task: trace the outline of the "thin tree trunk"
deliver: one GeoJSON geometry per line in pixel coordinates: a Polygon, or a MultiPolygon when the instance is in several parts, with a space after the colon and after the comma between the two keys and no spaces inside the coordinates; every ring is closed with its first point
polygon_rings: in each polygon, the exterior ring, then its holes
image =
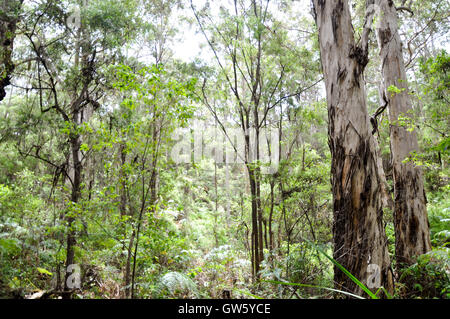
{"type": "Polygon", "coordinates": [[[274,236],[272,226],[273,222],[274,202],[274,185],[275,181],[271,179],[270,186],[270,209],[268,222],[269,242],[268,248],[270,256],[272,256],[272,252],[274,248],[274,236]]]}
{"type": "MultiPolygon", "coordinates": [[[[79,201],[81,196],[81,175],[82,165],[80,156],[81,138],[79,133],[71,132],[70,141],[70,151],[69,168],[72,173],[71,176],[71,202],[76,205],[79,201]]],[[[76,218],[69,213],[69,216],[66,216],[67,225],[67,238],[65,274],[64,289],[66,292],[73,288],[68,286],[68,281],[70,274],[67,268],[75,263],[75,254],[76,236],[75,231],[73,228],[73,223],[76,218]]],[[[71,122],[75,128],[78,128],[81,123],[81,111],[79,107],[81,101],[78,97],[76,89],[73,94],[71,106],[72,116],[71,122]]],[[[79,68],[80,43],[81,31],[80,27],[77,31],[77,39],[75,57],[75,67],[79,68]]],[[[68,293],[63,295],[63,298],[68,299],[72,296],[68,293]]]]}
{"type": "Polygon", "coordinates": [[[218,247],[218,237],[217,230],[218,224],[217,226],[218,214],[218,194],[217,175],[217,162],[218,161],[214,160],[214,181],[215,199],[214,218],[213,235],[214,233],[215,246],[218,247]]]}
{"type": "Polygon", "coordinates": [[[247,167],[249,178],[250,184],[251,200],[251,204],[252,210],[251,208],[252,231],[251,229],[252,237],[252,270],[253,278],[255,281],[258,277],[261,259],[260,258],[259,248],[260,246],[259,242],[260,236],[259,237],[258,216],[257,194],[256,187],[254,167],[252,167],[252,164],[247,163],[247,167]]]}
{"type": "Polygon", "coordinates": [[[381,59],[381,64],[383,79],[384,93],[388,103],[390,127],[390,138],[392,157],[394,188],[394,221],[396,240],[396,257],[398,266],[404,264],[409,265],[414,262],[414,257],[425,253],[431,250],[430,234],[426,206],[426,200],[421,169],[412,162],[403,162],[413,152],[418,150],[418,144],[415,130],[410,131],[405,127],[398,124],[399,117],[404,117],[412,119],[412,103],[409,96],[405,68],[402,51],[402,45],[398,31],[396,10],[393,2],[388,0],[375,0],[381,11],[380,23],[376,30],[381,59]],[[387,91],[390,86],[394,86],[402,92],[394,93],[387,91]]]}
{"type": "MultiPolygon", "coordinates": [[[[121,143],[119,147],[120,163],[121,164],[120,171],[120,180],[121,178],[120,187],[120,213],[121,219],[128,215],[133,218],[132,209],[128,207],[128,202],[127,181],[128,177],[125,170],[126,157],[125,143],[121,143]]],[[[135,235],[136,233],[134,227],[128,243],[127,252],[127,256],[126,263],[124,271],[124,298],[131,298],[131,264],[134,241],[135,235]]],[[[124,238],[126,238],[126,224],[122,221],[120,224],[120,232],[123,233],[124,238]]],[[[125,248],[125,241],[123,244],[123,248],[125,248]]]]}
{"type": "MultiPolygon", "coordinates": [[[[79,127],[88,120],[88,114],[87,105],[81,106],[88,98],[88,91],[89,85],[92,80],[92,74],[88,73],[83,73],[81,89],[79,93],[76,86],[75,88],[70,106],[72,116],[71,123],[75,131],[70,133],[71,166],[73,171],[71,183],[71,203],[77,205],[81,199],[81,189],[83,181],[83,167],[81,150],[82,140],[81,134],[77,132],[79,127]]],[[[68,278],[70,275],[67,270],[69,266],[75,264],[75,256],[76,234],[73,224],[76,217],[70,213],[67,217],[68,228],[67,241],[66,266],[65,291],[71,290],[68,286],[68,278]]],[[[82,26],[77,31],[77,41],[75,45],[75,60],[74,64],[75,68],[86,68],[91,62],[88,61],[89,53],[92,48],[88,46],[88,42],[86,38],[82,40],[82,36],[89,38],[89,35],[83,33],[82,26]],[[81,62],[80,59],[80,52],[81,54],[81,62]]],[[[64,294],[65,298],[70,298],[70,294],[64,294]]],[[[95,50],[92,57],[95,58],[95,50]]]]}
{"type": "MultiPolygon", "coordinates": [[[[133,235],[135,232],[135,240],[133,257],[133,261],[131,277],[131,298],[134,299],[135,297],[135,290],[136,268],[138,251],[141,229],[143,218],[143,214],[146,207],[148,195],[151,190],[151,185],[145,190],[145,179],[142,175],[142,191],[141,204],[137,222],[137,229],[133,231],[133,235]]],[[[142,174],[144,174],[145,161],[142,165],[142,174]]],[[[130,246],[132,242],[130,238],[130,246]]]]}
{"type": "MultiPolygon", "coordinates": [[[[71,150],[73,170],[72,186],[71,195],[71,201],[73,204],[77,204],[81,197],[82,167],[80,155],[80,148],[81,144],[80,135],[76,134],[71,137],[71,150]]],[[[70,214],[73,212],[69,212],[69,216],[66,218],[68,225],[66,259],[66,271],[64,289],[65,291],[69,291],[72,287],[68,287],[70,273],[67,271],[69,266],[75,264],[75,255],[76,235],[75,230],[73,227],[73,222],[75,221],[75,217],[70,214]]],[[[70,298],[70,294],[64,294],[63,297],[66,298],[70,298]]],[[[73,116],[77,117],[78,113],[73,116]]]]}
{"type": "Polygon", "coordinates": [[[133,264],[131,276],[131,298],[134,299],[135,297],[135,288],[136,270],[137,258],[139,243],[141,228],[142,219],[143,215],[144,209],[142,206],[141,208],[138,219],[137,229],[136,234],[136,238],[133,256],[133,264]]]}
{"type": "MultiPolygon", "coordinates": [[[[377,164],[377,155],[375,142],[370,130],[363,76],[363,71],[368,61],[367,53],[355,44],[350,12],[347,1],[339,0],[333,1],[313,0],[319,34],[320,51],[327,96],[329,123],[329,144],[332,156],[332,180],[334,224],[333,228],[334,250],[333,255],[335,259],[364,284],[369,284],[368,265],[375,264],[380,272],[376,283],[386,288],[389,292],[393,292],[393,279],[382,215],[382,195],[380,189],[380,180],[377,164]]],[[[344,273],[335,267],[334,279],[337,287],[359,294],[363,291],[344,273]]]]}
{"type": "Polygon", "coordinates": [[[133,228],[132,234],[130,238],[129,243],[127,250],[127,258],[124,277],[125,281],[125,298],[130,298],[131,296],[131,262],[133,254],[132,253],[135,235],[136,233],[134,229],[133,228]]]}
{"type": "Polygon", "coordinates": [[[126,151],[126,147],[125,143],[121,143],[119,147],[120,163],[121,163],[120,172],[120,180],[121,178],[120,185],[121,189],[120,190],[120,216],[123,217],[127,215],[127,179],[128,179],[125,168],[127,154],[126,151]]]}
{"type": "Polygon", "coordinates": [[[269,247],[268,240],[268,236],[267,223],[266,219],[263,219],[263,223],[264,237],[263,235],[264,239],[264,243],[267,250],[269,247]]]}

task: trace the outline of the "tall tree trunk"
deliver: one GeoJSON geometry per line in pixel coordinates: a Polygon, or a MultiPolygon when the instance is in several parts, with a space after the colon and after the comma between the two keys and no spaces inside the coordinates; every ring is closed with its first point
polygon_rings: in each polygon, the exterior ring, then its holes
{"type": "MultiPolygon", "coordinates": [[[[141,229],[143,221],[144,212],[147,207],[149,207],[153,210],[152,206],[147,204],[149,192],[151,192],[151,184],[146,189],[145,176],[143,175],[141,176],[142,182],[142,189],[141,204],[137,222],[137,227],[135,231],[133,228],[133,234],[130,240],[130,246],[132,245],[132,241],[135,239],[134,245],[133,262],[131,276],[131,299],[135,299],[135,289],[136,271],[137,259],[139,244],[141,229]]],[[[143,159],[142,167],[141,170],[141,174],[145,174],[145,159],[143,159]]]]}
{"type": "Polygon", "coordinates": [[[128,178],[125,167],[127,157],[126,146],[125,142],[122,142],[119,147],[120,163],[120,215],[122,218],[127,215],[127,207],[128,203],[127,198],[127,180],[128,178]]]}
{"type": "MultiPolygon", "coordinates": [[[[260,141],[259,129],[256,125],[255,132],[255,142],[256,152],[255,165],[256,163],[255,172],[256,196],[257,207],[258,217],[258,233],[259,237],[258,241],[259,245],[259,260],[261,263],[264,259],[264,252],[263,229],[263,213],[261,205],[261,170],[259,161],[260,157],[259,143],[260,141]]],[[[255,122],[258,123],[260,122],[257,116],[255,118],[255,122]]]]}
{"type": "Polygon", "coordinates": [[[218,247],[218,235],[217,231],[218,223],[218,194],[217,175],[217,163],[218,162],[214,161],[214,187],[215,195],[214,199],[215,203],[214,210],[214,220],[213,231],[215,243],[215,247],[218,247]]]}
{"type": "MultiPolygon", "coordinates": [[[[252,153],[252,146],[249,135],[245,135],[246,147],[246,165],[250,183],[251,203],[252,234],[252,252],[253,250],[252,267],[253,279],[258,281],[259,277],[260,264],[263,260],[263,222],[260,197],[260,174],[261,174],[258,162],[258,152],[252,153]],[[257,159],[253,158],[256,156],[257,159]]],[[[255,143],[259,142],[257,137],[255,143]]]]}
{"type": "Polygon", "coordinates": [[[14,71],[15,66],[12,60],[13,45],[16,32],[16,28],[19,17],[19,14],[23,1],[11,0],[3,0],[0,6],[0,82],[0,101],[2,101],[6,95],[6,92],[5,88],[10,84],[12,72],[14,71]]]}
{"type": "Polygon", "coordinates": [[[124,276],[125,284],[125,298],[131,298],[131,262],[133,254],[133,249],[134,241],[136,233],[135,234],[135,229],[133,229],[129,242],[127,250],[127,257],[124,276]]]}
{"type": "MultiPolygon", "coordinates": [[[[120,213],[121,219],[128,215],[133,219],[133,210],[129,205],[127,188],[127,184],[128,176],[126,172],[125,168],[127,157],[126,147],[125,143],[121,143],[119,147],[120,163],[121,167],[120,168],[120,213]]],[[[133,228],[131,236],[128,243],[126,263],[123,276],[124,276],[124,298],[131,298],[131,262],[133,253],[133,249],[135,234],[135,229],[133,228]]],[[[122,221],[119,226],[121,232],[126,239],[127,234],[126,225],[127,221],[122,221]]],[[[123,243],[123,249],[125,249],[125,240],[123,243]]]]}
{"type": "Polygon", "coordinates": [[[252,242],[252,275],[254,280],[257,280],[261,261],[260,256],[259,248],[260,246],[259,241],[260,241],[258,221],[258,206],[256,185],[254,167],[250,162],[246,164],[249,177],[251,198],[251,212],[252,228],[251,232],[252,242]]]}
{"type": "Polygon", "coordinates": [[[409,96],[404,62],[402,52],[402,44],[398,32],[397,15],[393,0],[375,0],[381,11],[380,23],[376,30],[381,59],[384,93],[388,104],[390,127],[390,138],[393,170],[394,188],[394,221],[396,240],[396,253],[397,265],[404,264],[408,265],[414,262],[414,257],[425,253],[431,250],[430,234],[426,206],[426,198],[423,183],[423,176],[420,168],[416,166],[411,162],[402,162],[413,152],[418,150],[418,144],[415,130],[410,131],[405,127],[398,124],[399,116],[412,118],[412,104],[409,96]],[[402,92],[394,93],[388,92],[388,88],[392,86],[397,88],[402,92]]]}
{"type": "MultiPolygon", "coordinates": [[[[81,197],[82,169],[81,157],[80,155],[81,139],[80,135],[73,132],[70,138],[72,173],[71,180],[71,202],[76,205],[79,201],[81,197]]],[[[64,289],[66,291],[70,291],[73,287],[69,287],[69,277],[71,274],[69,271],[69,266],[75,264],[75,256],[76,234],[73,224],[76,218],[70,210],[66,219],[68,226],[66,254],[66,271],[64,289]]],[[[73,113],[73,122],[78,128],[81,116],[78,111],[73,113]]],[[[66,299],[70,298],[70,293],[62,295],[66,299]]],[[[78,107],[74,107],[73,110],[78,109],[78,107]]]]}
{"type": "Polygon", "coordinates": [[[272,255],[274,248],[274,236],[272,226],[273,222],[274,204],[274,193],[275,181],[273,178],[270,183],[270,207],[268,223],[269,240],[268,247],[270,258],[271,259],[272,259],[272,255]]]}
{"type": "MultiPolygon", "coordinates": [[[[377,154],[375,142],[370,130],[369,118],[366,103],[366,95],[364,86],[363,71],[368,61],[367,52],[355,44],[348,2],[341,0],[333,1],[313,0],[319,34],[320,51],[326,88],[329,120],[329,144],[332,156],[332,180],[334,223],[333,229],[334,245],[333,257],[363,283],[368,284],[370,264],[375,264],[379,270],[377,284],[384,287],[389,291],[393,292],[393,279],[382,216],[382,195],[380,189],[380,180],[377,164],[377,154]]],[[[335,268],[334,278],[337,288],[348,290],[358,294],[362,293],[361,289],[339,269],[335,268]]],[[[377,288],[372,285],[367,285],[371,288],[377,288]]]]}
{"type": "MultiPolygon", "coordinates": [[[[79,92],[75,86],[70,106],[70,110],[72,116],[70,120],[73,127],[74,131],[70,133],[70,170],[72,171],[71,178],[71,202],[76,206],[81,199],[81,191],[83,180],[83,167],[81,150],[82,140],[82,136],[77,130],[86,122],[87,122],[91,113],[88,109],[88,104],[82,104],[88,100],[89,85],[92,80],[92,73],[84,71],[89,68],[93,68],[91,64],[95,57],[95,50],[90,63],[88,59],[92,49],[87,41],[88,35],[85,35],[81,27],[77,31],[77,40],[75,46],[74,66],[81,71],[82,77],[82,86],[79,92]],[[82,36],[86,37],[83,42],[82,36]]],[[[68,287],[68,278],[71,274],[67,271],[69,266],[75,264],[75,256],[76,234],[73,224],[77,216],[69,212],[67,219],[68,227],[67,240],[66,263],[66,273],[64,290],[67,292],[73,287],[68,287]]],[[[70,298],[70,292],[63,295],[66,298],[70,298]]],[[[88,101],[92,104],[94,101],[88,101]]]]}

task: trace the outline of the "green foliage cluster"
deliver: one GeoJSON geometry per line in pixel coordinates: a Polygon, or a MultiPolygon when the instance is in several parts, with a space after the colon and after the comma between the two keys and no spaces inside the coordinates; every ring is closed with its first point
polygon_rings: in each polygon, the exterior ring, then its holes
{"type": "Polygon", "coordinates": [[[443,298],[450,299],[450,279],[449,275],[450,269],[449,259],[450,261],[449,248],[444,248],[436,249],[426,254],[419,256],[416,263],[402,270],[397,287],[397,292],[401,298],[418,298],[422,299],[443,298]]]}
{"type": "MultiPolygon", "coordinates": [[[[6,98],[0,102],[0,298],[26,298],[37,292],[48,292],[50,298],[58,298],[63,290],[69,235],[75,236],[74,259],[81,269],[81,287],[73,292],[72,298],[293,298],[378,298],[382,293],[369,291],[362,278],[355,278],[331,257],[333,220],[327,105],[321,79],[320,57],[314,20],[292,1],[237,1],[234,9],[208,0],[202,8],[191,8],[188,2],[176,0],[141,1],[131,0],[49,1],[24,1],[17,34],[5,34],[8,41],[15,37],[14,49],[15,73],[6,98]],[[264,256],[258,279],[251,277],[252,197],[247,167],[259,169],[274,163],[219,163],[204,155],[188,164],[177,163],[171,153],[178,140],[174,135],[177,129],[192,137],[197,119],[226,136],[227,129],[241,129],[245,116],[251,129],[258,125],[279,135],[279,164],[274,174],[263,174],[258,178],[264,256]],[[201,22],[200,35],[205,36],[208,52],[187,63],[175,55],[177,36],[201,22]],[[358,296],[334,289],[333,271],[344,271],[367,295],[358,296]],[[80,169],[79,197],[74,201],[74,170],[80,169]],[[73,165],[74,153],[80,156],[79,167],[73,165]],[[67,22],[79,12],[80,21],[67,22]]],[[[401,116],[398,123],[417,133],[420,149],[406,159],[423,168],[433,250],[397,275],[396,298],[449,298],[450,189],[449,184],[449,54],[444,50],[422,50],[419,41],[424,35],[445,35],[445,25],[435,25],[444,10],[431,1],[413,19],[400,18],[419,53],[408,69],[409,92],[414,103],[413,112],[401,116]],[[429,29],[419,34],[412,33],[432,18],[429,29]]],[[[389,140],[389,122],[383,113],[376,133],[391,193],[393,189],[389,140]]],[[[374,54],[365,74],[370,110],[378,109],[380,102],[374,69],[380,67],[374,54]]],[[[393,214],[388,208],[384,213],[390,254],[395,261],[393,214]]],[[[353,11],[357,33],[363,29],[364,3],[358,0],[353,11]]],[[[218,141],[206,136],[202,146],[230,149],[228,138],[218,141]]],[[[394,96],[404,91],[392,85],[387,91],[394,96]]]]}

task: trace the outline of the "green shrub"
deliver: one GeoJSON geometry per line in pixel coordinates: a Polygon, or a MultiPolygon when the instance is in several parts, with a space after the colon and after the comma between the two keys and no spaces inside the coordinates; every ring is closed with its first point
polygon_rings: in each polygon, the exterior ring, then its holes
{"type": "Polygon", "coordinates": [[[441,298],[450,299],[450,280],[449,276],[450,270],[450,248],[440,248],[442,249],[435,250],[423,255],[419,256],[416,263],[403,270],[402,270],[397,287],[399,296],[402,298],[424,298],[428,299],[435,298],[441,298]]]}

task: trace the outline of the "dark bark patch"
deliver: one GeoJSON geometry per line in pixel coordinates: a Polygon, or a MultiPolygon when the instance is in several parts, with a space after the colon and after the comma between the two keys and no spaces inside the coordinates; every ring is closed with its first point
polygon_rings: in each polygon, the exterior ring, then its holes
{"type": "Polygon", "coordinates": [[[416,215],[412,215],[410,219],[409,232],[409,239],[411,244],[414,245],[417,243],[417,235],[418,231],[419,223],[418,219],[416,215]]]}
{"type": "MultiPolygon", "coordinates": [[[[330,106],[328,112],[329,130],[329,134],[332,144],[333,142],[333,138],[335,135],[335,128],[334,124],[335,114],[335,106],[331,105],[330,106]]],[[[333,152],[335,148],[333,144],[330,148],[331,152],[333,152]]]]}
{"type": "Polygon", "coordinates": [[[425,253],[427,252],[428,245],[427,242],[427,237],[424,231],[422,231],[422,239],[423,243],[422,252],[425,253]]]}
{"type": "Polygon", "coordinates": [[[0,101],[2,101],[6,95],[6,91],[5,89],[10,83],[11,77],[8,75],[7,75],[2,79],[0,79],[0,101]]]}
{"type": "Polygon", "coordinates": [[[360,77],[369,61],[367,53],[363,49],[358,46],[353,46],[350,50],[349,57],[354,60],[356,61],[357,65],[353,68],[354,84],[358,87],[360,87],[360,77]]]}
{"type": "Polygon", "coordinates": [[[401,228],[403,233],[406,233],[407,229],[406,222],[402,223],[401,224],[401,228]]]}
{"type": "Polygon", "coordinates": [[[319,6],[323,7],[325,4],[326,0],[319,0],[317,1],[319,6]]]}
{"type": "Polygon", "coordinates": [[[380,29],[379,31],[379,35],[381,42],[381,43],[386,44],[389,42],[390,42],[392,35],[391,30],[388,28],[384,29],[380,29]]]}
{"type": "Polygon", "coordinates": [[[367,65],[369,61],[367,52],[360,47],[358,46],[352,46],[352,49],[351,47],[350,52],[349,57],[357,61],[358,64],[363,70],[366,65],[367,65]]]}
{"type": "Polygon", "coordinates": [[[368,175],[366,178],[364,185],[364,189],[360,196],[362,205],[365,206],[368,204],[366,203],[369,198],[370,193],[372,184],[371,177],[371,175],[368,175]]]}
{"type": "Polygon", "coordinates": [[[333,31],[334,40],[337,42],[337,32],[339,28],[339,24],[338,21],[343,11],[343,1],[341,0],[339,0],[332,12],[332,18],[331,16],[332,21],[332,25],[333,31]]]}
{"type": "Polygon", "coordinates": [[[347,71],[344,67],[344,69],[340,69],[339,67],[339,70],[337,74],[337,81],[342,82],[345,78],[346,74],[347,76],[347,71]]]}

